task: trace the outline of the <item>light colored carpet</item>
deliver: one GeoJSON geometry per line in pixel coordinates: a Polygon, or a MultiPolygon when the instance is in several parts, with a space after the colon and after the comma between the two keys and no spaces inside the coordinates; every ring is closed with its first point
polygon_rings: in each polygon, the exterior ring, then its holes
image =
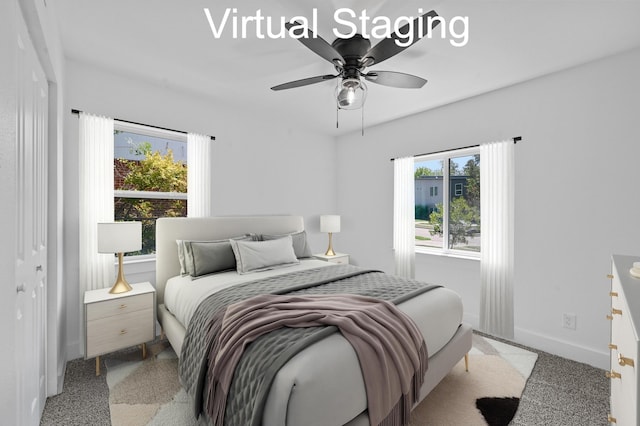
{"type": "Polygon", "coordinates": [[[450,425],[483,426],[488,424],[476,406],[476,399],[491,397],[496,398],[515,397],[520,398],[527,380],[536,362],[537,354],[526,350],[474,334],[473,339],[473,347],[470,352],[469,371],[465,371],[464,362],[460,361],[440,383],[412,412],[411,426],[435,425],[440,426],[450,425]]]}
{"type": "MultiPolygon", "coordinates": [[[[474,346],[470,354],[470,372],[465,372],[462,360],[413,412],[411,426],[434,425],[487,425],[476,405],[476,399],[484,397],[520,397],[537,357],[535,353],[480,336],[474,335],[474,346]]],[[[105,360],[107,375],[111,421],[114,426],[173,425],[189,426],[198,424],[191,413],[186,394],[179,384],[177,374],[177,357],[173,351],[164,341],[149,347],[149,357],[142,361],[138,352],[129,352],[105,360]]]]}

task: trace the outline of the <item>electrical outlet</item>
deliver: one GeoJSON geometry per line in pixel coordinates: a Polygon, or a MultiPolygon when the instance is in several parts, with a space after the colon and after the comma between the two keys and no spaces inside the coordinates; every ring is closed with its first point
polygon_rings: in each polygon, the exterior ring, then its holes
{"type": "Polygon", "coordinates": [[[568,313],[563,313],[563,321],[562,326],[567,329],[576,330],[576,314],[568,313]]]}

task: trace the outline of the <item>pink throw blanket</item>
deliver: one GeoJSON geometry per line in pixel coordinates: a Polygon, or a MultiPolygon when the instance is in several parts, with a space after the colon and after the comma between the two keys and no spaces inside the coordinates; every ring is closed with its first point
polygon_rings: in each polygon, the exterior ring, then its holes
{"type": "Polygon", "coordinates": [[[294,296],[286,295],[260,295],[229,306],[226,310],[219,336],[213,347],[215,354],[210,357],[209,375],[214,384],[208,396],[208,414],[215,424],[223,425],[226,400],[235,368],[246,346],[260,336],[280,327],[307,327],[323,325],[334,325],[353,346],[361,365],[366,391],[370,424],[386,426],[408,424],[412,405],[418,397],[427,367],[427,350],[422,335],[413,321],[392,303],[365,296],[347,294],[294,296]]]}

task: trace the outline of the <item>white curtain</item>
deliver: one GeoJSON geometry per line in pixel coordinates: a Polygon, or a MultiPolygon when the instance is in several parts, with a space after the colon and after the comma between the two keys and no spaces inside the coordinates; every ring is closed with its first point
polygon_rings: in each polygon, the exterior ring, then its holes
{"type": "Polygon", "coordinates": [[[481,167],[481,236],[482,240],[481,259],[481,287],[480,330],[495,335],[512,339],[514,335],[513,289],[514,269],[514,142],[509,140],[501,142],[489,143],[480,145],[481,167]]]}
{"type": "Polygon", "coordinates": [[[192,133],[188,133],[187,138],[188,176],[187,215],[190,217],[202,217],[211,216],[211,204],[212,176],[211,172],[212,162],[212,142],[209,136],[192,133]]]}
{"type": "Polygon", "coordinates": [[[415,213],[414,172],[414,157],[403,157],[394,160],[394,214],[393,243],[395,262],[395,274],[407,278],[415,278],[415,213]]]}
{"type": "Polygon", "coordinates": [[[114,126],[113,119],[105,117],[91,115],[81,112],[79,116],[79,232],[79,262],[80,274],[79,278],[81,301],[85,290],[97,289],[111,286],[115,280],[114,271],[114,254],[98,254],[97,227],[98,222],[114,222],[114,126]]]}

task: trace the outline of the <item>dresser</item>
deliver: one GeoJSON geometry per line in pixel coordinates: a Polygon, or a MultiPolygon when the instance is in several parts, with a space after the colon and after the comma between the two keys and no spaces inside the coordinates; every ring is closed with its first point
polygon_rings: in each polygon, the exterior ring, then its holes
{"type": "Polygon", "coordinates": [[[608,420],[610,424],[626,426],[640,425],[640,417],[638,399],[638,367],[640,344],[638,332],[640,324],[640,279],[632,277],[629,271],[635,262],[640,262],[640,257],[612,255],[611,289],[610,293],[611,301],[611,310],[607,317],[611,324],[611,338],[609,346],[611,357],[611,369],[606,373],[610,380],[610,412],[608,420]]]}
{"type": "Polygon", "coordinates": [[[146,342],[153,340],[155,336],[155,317],[156,295],[154,287],[148,282],[131,284],[132,290],[126,293],[114,294],[109,294],[109,288],[87,291],[84,295],[85,333],[85,359],[96,357],[96,375],[100,375],[100,355],[136,345],[142,344],[142,357],[146,358],[146,342]]]}

